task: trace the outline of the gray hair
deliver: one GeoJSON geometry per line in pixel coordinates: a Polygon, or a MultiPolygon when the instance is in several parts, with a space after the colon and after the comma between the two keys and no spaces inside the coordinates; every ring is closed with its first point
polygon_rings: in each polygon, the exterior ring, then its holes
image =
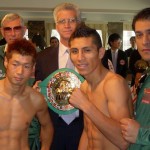
{"type": "Polygon", "coordinates": [[[78,22],[79,21],[81,21],[81,13],[79,9],[75,4],[69,3],[62,3],[58,5],[57,5],[54,10],[53,15],[55,23],[57,22],[57,15],[59,11],[64,10],[71,10],[76,12],[78,22]]]}
{"type": "Polygon", "coordinates": [[[4,22],[8,22],[13,21],[17,19],[20,19],[21,25],[24,26],[24,22],[22,17],[15,13],[8,13],[10,14],[6,14],[3,18],[1,22],[1,27],[3,27],[4,23],[4,22]]]}

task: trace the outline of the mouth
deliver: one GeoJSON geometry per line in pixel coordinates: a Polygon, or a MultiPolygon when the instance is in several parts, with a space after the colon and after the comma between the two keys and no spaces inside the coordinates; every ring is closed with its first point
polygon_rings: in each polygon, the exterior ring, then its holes
{"type": "Polygon", "coordinates": [[[77,64],[77,68],[82,69],[83,69],[87,68],[87,64],[77,64]]]}
{"type": "Polygon", "coordinates": [[[144,49],[141,51],[146,52],[150,52],[150,49],[144,49]]]}
{"type": "Polygon", "coordinates": [[[22,82],[23,78],[17,77],[15,77],[15,80],[20,82],[21,80],[22,82]]]}

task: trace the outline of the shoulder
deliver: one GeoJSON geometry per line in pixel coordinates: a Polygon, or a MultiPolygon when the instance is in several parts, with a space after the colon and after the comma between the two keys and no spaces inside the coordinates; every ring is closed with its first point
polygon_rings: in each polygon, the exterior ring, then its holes
{"type": "Polygon", "coordinates": [[[3,46],[0,46],[0,56],[3,57],[4,57],[4,53],[5,45],[1,45],[3,46]]]}
{"type": "Polygon", "coordinates": [[[37,54],[37,60],[45,58],[51,56],[57,55],[58,53],[58,48],[47,47],[47,48],[43,50],[37,54]]]}
{"type": "Polygon", "coordinates": [[[80,88],[85,94],[86,92],[86,90],[88,86],[88,84],[86,80],[83,80],[85,81],[81,84],[80,88]]]}
{"type": "Polygon", "coordinates": [[[34,106],[35,107],[38,109],[38,108],[42,107],[42,105],[46,103],[46,102],[43,95],[39,92],[36,91],[36,90],[29,86],[27,86],[27,91],[29,94],[30,99],[34,106]]]}
{"type": "Polygon", "coordinates": [[[109,71],[105,78],[104,83],[104,89],[105,91],[109,91],[120,90],[118,89],[123,87],[124,89],[124,87],[127,88],[127,83],[125,79],[121,76],[117,74],[110,72],[109,71]]]}

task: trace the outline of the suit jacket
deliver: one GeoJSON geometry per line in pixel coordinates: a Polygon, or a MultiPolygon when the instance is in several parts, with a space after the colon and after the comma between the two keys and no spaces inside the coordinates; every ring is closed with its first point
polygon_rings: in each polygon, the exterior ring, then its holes
{"type": "MultiPolygon", "coordinates": [[[[120,50],[118,50],[117,64],[116,69],[116,73],[120,75],[125,78],[126,78],[127,74],[128,65],[127,56],[124,51],[120,50]]],[[[102,60],[102,64],[108,69],[109,69],[108,64],[108,59],[110,59],[112,61],[111,49],[109,49],[105,51],[105,54],[102,60]]]]}
{"type": "MultiPolygon", "coordinates": [[[[83,129],[83,114],[80,110],[79,113],[79,117],[77,118],[72,122],[71,122],[68,126],[60,116],[59,118],[59,115],[50,109],[49,108],[50,115],[53,123],[54,129],[54,136],[52,144],[51,150],[77,150],[77,149],[82,131],[83,129]]],[[[59,68],[58,58],[59,48],[60,47],[55,48],[49,47],[44,50],[38,53],[35,70],[35,77],[36,81],[41,80],[43,80],[56,70],[59,68]]]]}
{"type": "Polygon", "coordinates": [[[130,57],[132,52],[137,49],[128,48],[130,49],[125,50],[125,52],[128,58],[129,57],[130,57]]]}

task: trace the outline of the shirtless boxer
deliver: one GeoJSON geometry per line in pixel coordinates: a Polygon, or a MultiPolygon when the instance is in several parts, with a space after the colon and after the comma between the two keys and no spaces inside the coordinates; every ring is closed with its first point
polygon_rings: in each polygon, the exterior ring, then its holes
{"type": "Polygon", "coordinates": [[[34,70],[35,64],[36,55],[36,51],[33,45],[28,41],[24,39],[17,41],[9,45],[6,53],[6,57],[4,63],[6,70],[6,78],[0,81],[0,150],[29,150],[28,139],[28,130],[30,123],[35,115],[36,115],[41,125],[41,150],[49,150],[53,135],[53,129],[51,121],[49,115],[46,103],[43,96],[38,92],[36,92],[33,88],[26,85],[27,81],[30,77],[34,70]]]}
{"type": "Polygon", "coordinates": [[[119,121],[126,116],[130,117],[130,111],[129,107],[130,97],[130,92],[127,84],[125,80],[120,76],[110,71],[103,67],[101,60],[104,54],[104,50],[102,47],[101,39],[96,30],[85,26],[86,25],[80,25],[72,35],[69,42],[70,46],[70,53],[71,59],[80,74],[85,77],[86,81],[81,84],[81,89],[75,89],[69,101],[74,107],[81,109],[84,113],[84,131],[83,131],[78,150],[117,150],[121,149],[124,150],[128,147],[128,143],[124,140],[121,133],[121,129],[119,121]]]}

